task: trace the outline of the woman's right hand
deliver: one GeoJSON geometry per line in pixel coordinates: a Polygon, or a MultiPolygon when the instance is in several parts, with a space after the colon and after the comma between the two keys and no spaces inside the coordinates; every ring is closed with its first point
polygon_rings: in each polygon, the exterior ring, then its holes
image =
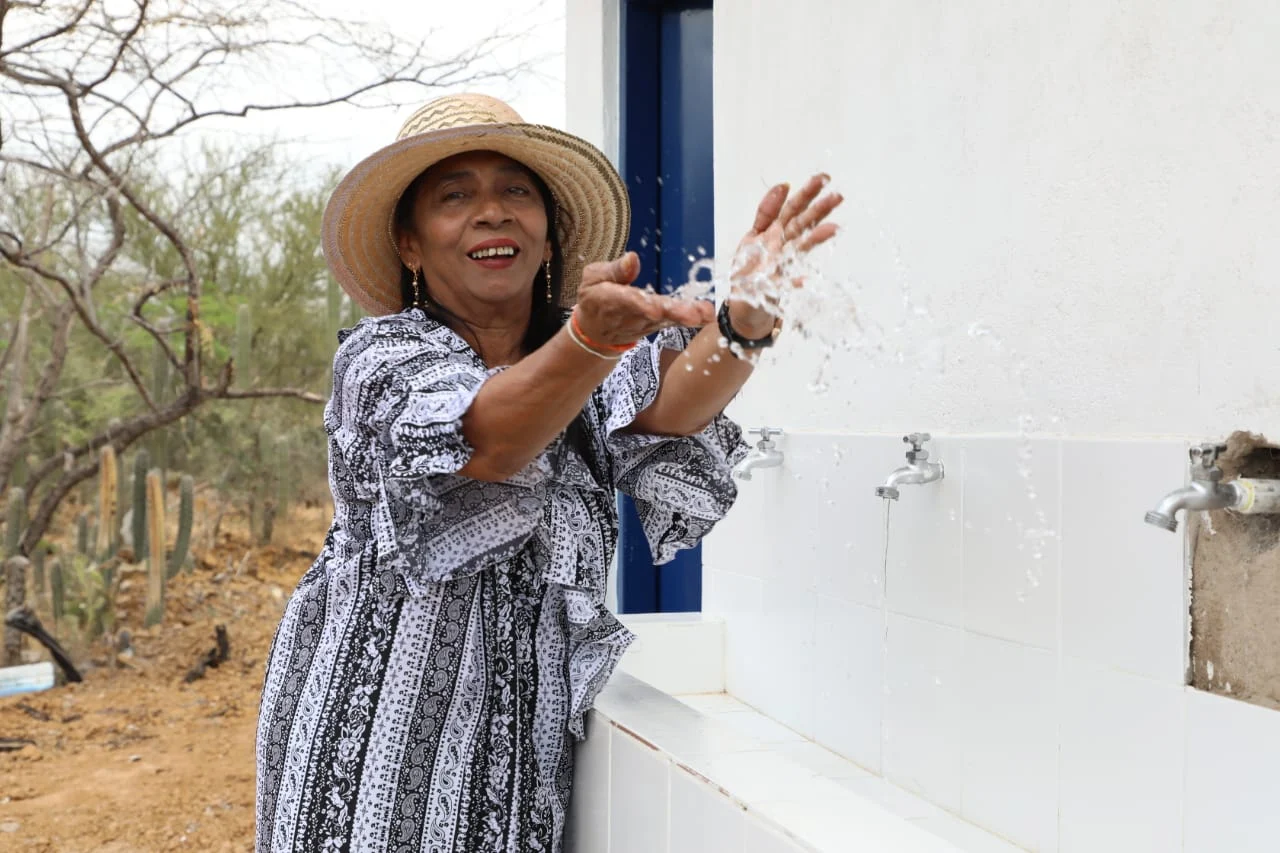
{"type": "Polygon", "coordinates": [[[583,333],[593,341],[608,345],[626,345],[661,329],[672,326],[701,327],[715,321],[715,307],[711,302],[682,300],[647,292],[632,285],[640,273],[639,257],[633,252],[628,252],[616,260],[589,264],[585,267],[576,305],[577,321],[583,333]]]}

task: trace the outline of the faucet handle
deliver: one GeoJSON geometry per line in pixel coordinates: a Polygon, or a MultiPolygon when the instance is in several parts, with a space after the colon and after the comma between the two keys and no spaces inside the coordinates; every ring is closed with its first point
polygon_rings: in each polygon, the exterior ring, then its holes
{"type": "Polygon", "coordinates": [[[912,433],[903,437],[903,442],[908,443],[912,445],[912,450],[917,453],[921,451],[923,444],[931,440],[931,434],[927,433],[912,433]]]}
{"type": "Polygon", "coordinates": [[[760,435],[763,440],[767,441],[773,436],[783,435],[784,430],[780,428],[776,428],[765,426],[752,428],[747,431],[751,434],[755,434],[760,435]]]}
{"type": "Polygon", "coordinates": [[[1216,466],[1218,456],[1226,452],[1228,448],[1226,444],[1204,443],[1190,449],[1190,458],[1193,466],[1199,463],[1202,467],[1209,469],[1216,466]]]}

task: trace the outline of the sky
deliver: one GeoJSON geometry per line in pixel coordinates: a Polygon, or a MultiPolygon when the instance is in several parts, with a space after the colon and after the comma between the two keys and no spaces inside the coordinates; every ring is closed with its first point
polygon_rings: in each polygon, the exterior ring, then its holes
{"type": "MultiPolygon", "coordinates": [[[[387,27],[409,38],[431,35],[433,42],[451,50],[473,44],[500,26],[523,35],[522,44],[491,58],[495,65],[538,57],[533,73],[487,85],[478,89],[509,102],[526,121],[563,127],[565,116],[564,50],[565,42],[565,0],[362,0],[311,0],[309,8],[387,27]]],[[[394,139],[399,127],[415,108],[435,95],[418,89],[416,104],[401,108],[356,109],[343,106],[272,114],[257,113],[204,131],[209,138],[258,137],[300,141],[289,146],[304,173],[324,171],[328,166],[347,168],[394,139]]],[[[299,74],[334,74],[335,69],[317,67],[297,70],[299,74]]],[[[468,86],[457,91],[476,91],[478,87],[468,86]]]]}

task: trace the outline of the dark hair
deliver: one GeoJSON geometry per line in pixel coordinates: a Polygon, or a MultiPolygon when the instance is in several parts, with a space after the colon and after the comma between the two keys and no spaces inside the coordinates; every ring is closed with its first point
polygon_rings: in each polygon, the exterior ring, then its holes
{"type": "MultiPolygon", "coordinates": [[[[564,312],[560,305],[563,288],[563,256],[556,228],[556,204],[550,189],[538,174],[525,168],[543,200],[551,249],[551,299],[548,301],[545,284],[540,275],[532,284],[530,321],[523,343],[526,352],[531,352],[546,343],[557,333],[564,323],[564,312]]],[[[429,172],[430,167],[412,181],[398,200],[393,219],[397,233],[412,231],[414,204],[423,181],[429,172]]],[[[467,327],[466,321],[433,300],[424,298],[419,307],[428,315],[440,323],[456,330],[458,326],[467,327]]],[[[400,273],[402,310],[413,304],[413,271],[402,263],[400,273]]],[[[430,293],[430,283],[424,280],[419,283],[425,297],[430,293]]]]}

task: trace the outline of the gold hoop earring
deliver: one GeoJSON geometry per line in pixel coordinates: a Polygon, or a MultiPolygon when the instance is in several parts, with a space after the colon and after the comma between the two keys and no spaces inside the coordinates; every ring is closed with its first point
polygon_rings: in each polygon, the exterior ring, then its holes
{"type": "Polygon", "coordinates": [[[554,298],[552,277],[551,262],[550,260],[544,263],[546,283],[546,296],[548,303],[552,302],[554,298]]]}
{"type": "Polygon", "coordinates": [[[412,284],[413,288],[413,307],[421,307],[421,298],[419,289],[420,283],[420,269],[415,268],[413,271],[413,280],[412,284]]]}

